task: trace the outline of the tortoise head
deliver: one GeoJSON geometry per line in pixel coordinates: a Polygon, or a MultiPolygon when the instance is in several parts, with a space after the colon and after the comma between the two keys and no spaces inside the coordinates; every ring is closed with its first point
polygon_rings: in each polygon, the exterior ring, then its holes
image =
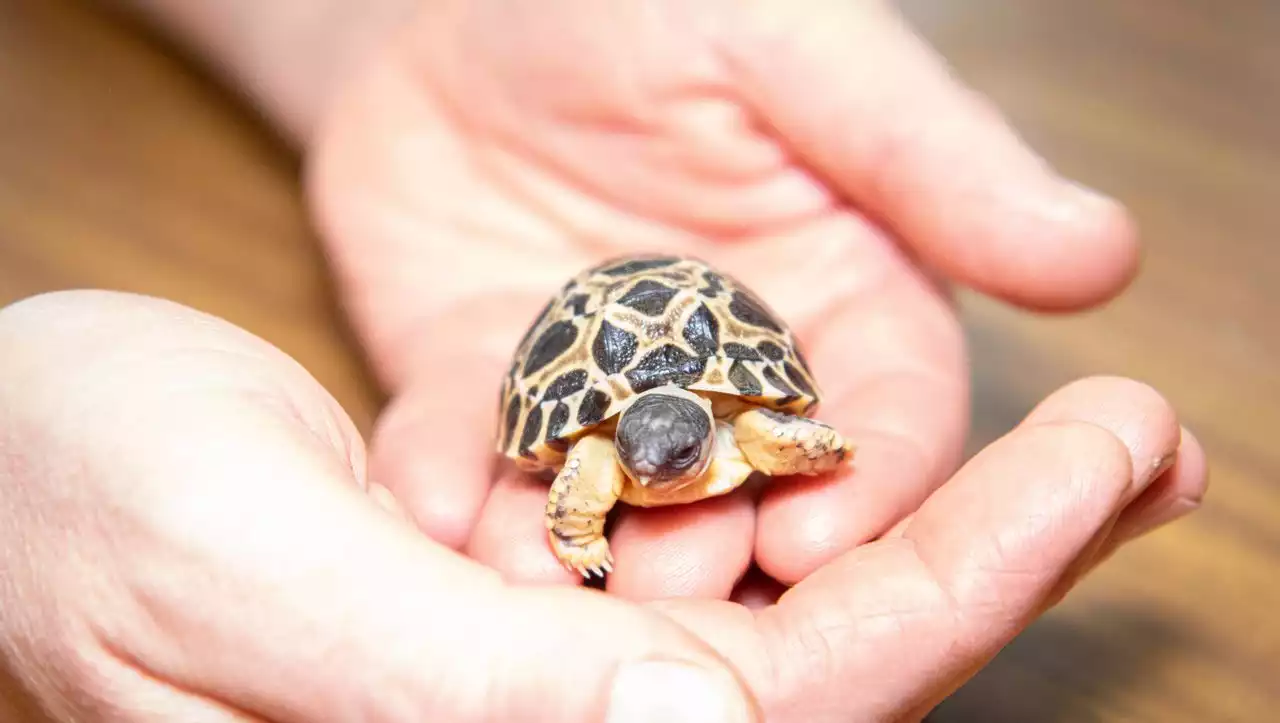
{"type": "Polygon", "coordinates": [[[685,390],[672,386],[665,386],[641,392],[620,416],[615,434],[615,446],[618,458],[627,475],[643,487],[658,490],[675,490],[695,481],[705,473],[713,456],[715,441],[715,425],[709,402],[685,390]]]}

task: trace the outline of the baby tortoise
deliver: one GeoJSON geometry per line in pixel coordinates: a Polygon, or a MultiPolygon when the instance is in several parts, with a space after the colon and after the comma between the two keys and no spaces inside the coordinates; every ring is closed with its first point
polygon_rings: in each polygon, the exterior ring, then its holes
{"type": "Polygon", "coordinates": [[[689,503],[733,491],[755,471],[768,475],[812,475],[827,472],[852,459],[853,447],[832,427],[807,417],[820,401],[820,392],[791,331],[747,288],[695,258],[644,255],[610,260],[574,276],[545,306],[522,338],[502,387],[497,449],[525,471],[554,476],[544,516],[553,553],[565,567],[589,578],[612,570],[613,560],[604,532],[606,516],[618,501],[641,507],[689,503]]]}

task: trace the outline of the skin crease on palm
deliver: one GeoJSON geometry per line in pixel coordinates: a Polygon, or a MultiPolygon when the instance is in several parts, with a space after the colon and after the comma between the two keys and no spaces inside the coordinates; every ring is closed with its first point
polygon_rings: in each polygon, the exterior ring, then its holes
{"type": "MultiPolygon", "coordinates": [[[[1121,545],[1194,509],[1207,486],[1203,452],[1166,401],[1142,383],[1107,377],[1082,380],[1050,394],[1018,427],[957,469],[968,416],[967,358],[947,287],[959,283],[1030,308],[1071,311],[1117,294],[1137,270],[1136,232],[1120,207],[1059,180],[879,2],[564,2],[555,8],[525,0],[432,0],[368,46],[355,70],[332,88],[276,95],[326,98],[314,111],[256,100],[303,149],[308,197],[355,329],[392,398],[368,450],[334,401],[289,358],[230,325],[154,300],[91,293],[51,295],[0,312],[0,463],[19,494],[0,497],[0,543],[25,554],[0,592],[0,669],[55,719],[250,721],[422,720],[600,720],[615,668],[634,660],[677,659],[727,677],[726,663],[769,721],[916,721],[1121,545]],[[603,257],[642,249],[698,254],[752,286],[797,330],[827,399],[819,413],[859,446],[853,469],[829,480],[788,481],[683,508],[624,512],[612,537],[617,562],[606,595],[586,590],[551,557],[541,519],[547,489],[495,463],[492,447],[499,377],[532,315],[569,275],[603,257]],[[68,534],[51,542],[42,515],[53,515],[68,534]],[[102,602],[51,616],[58,600],[102,602]]],[[[648,702],[683,692],[683,678],[659,677],[631,694],[648,702]]],[[[274,69],[306,67],[299,60],[241,72],[241,86],[271,87],[274,69]]]]}

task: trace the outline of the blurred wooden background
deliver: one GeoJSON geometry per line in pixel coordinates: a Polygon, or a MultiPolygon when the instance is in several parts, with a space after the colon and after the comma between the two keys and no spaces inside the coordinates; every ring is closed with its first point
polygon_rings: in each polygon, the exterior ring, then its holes
{"type": "MultiPolygon", "coordinates": [[[[1074,377],[1097,372],[1129,375],[1151,382],[1170,397],[1209,450],[1213,483],[1203,512],[1126,550],[930,717],[942,723],[1149,721],[1164,723],[1280,720],[1280,577],[1280,243],[1280,4],[1274,0],[1021,0],[909,0],[905,10],[969,80],[1008,112],[1029,140],[1067,172],[1126,200],[1140,219],[1148,250],[1145,271],[1127,296],[1099,312],[1072,318],[1034,318],[979,299],[965,299],[975,365],[975,448],[1011,427],[1041,396],[1074,377]]],[[[380,402],[343,327],[299,199],[296,159],[276,144],[242,106],[154,42],[73,0],[0,0],[0,305],[48,289],[91,286],[127,289],[169,298],[214,313],[269,339],[305,364],[367,430],[380,402]]]]}

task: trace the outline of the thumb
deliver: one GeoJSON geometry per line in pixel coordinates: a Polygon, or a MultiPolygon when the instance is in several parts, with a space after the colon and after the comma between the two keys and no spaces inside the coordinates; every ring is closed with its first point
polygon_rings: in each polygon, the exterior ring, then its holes
{"type": "Polygon", "coordinates": [[[164,645],[134,654],[180,686],[207,690],[211,696],[275,721],[417,720],[480,721],[753,721],[753,707],[732,670],[704,644],[665,617],[582,588],[511,588],[486,569],[427,539],[408,522],[388,514],[358,491],[346,470],[323,468],[300,429],[297,434],[257,435],[256,443],[272,449],[243,447],[236,453],[249,465],[241,474],[261,488],[284,475],[310,485],[240,515],[234,534],[252,545],[223,541],[216,562],[189,568],[189,576],[149,601],[156,617],[167,622],[164,645]]]}
{"type": "Polygon", "coordinates": [[[491,612],[506,615],[504,623],[493,625],[491,619],[474,616],[466,622],[484,637],[488,660],[474,687],[478,705],[457,707],[453,720],[580,721],[690,723],[720,722],[735,723],[762,720],[755,704],[723,661],[665,617],[582,588],[556,587],[513,594],[491,612]]]}
{"type": "Polygon", "coordinates": [[[762,11],[738,27],[726,50],[748,99],[811,167],[826,177],[861,210],[889,226],[921,259],[958,281],[1013,302],[1044,309],[1065,309],[1098,303],[1119,292],[1137,271],[1138,249],[1130,218],[1117,203],[1062,179],[1024,145],[1007,124],[950,74],[944,62],[905,25],[889,2],[832,3],[815,1],[779,7],[780,3],[755,3],[762,11]]]}
{"type": "MultiPolygon", "coordinates": [[[[25,538],[0,537],[11,550],[72,547],[41,562],[42,583],[22,587],[34,591],[56,586],[58,616],[80,614],[107,656],[135,672],[127,686],[97,682],[95,695],[120,696],[141,677],[148,689],[111,705],[112,710],[154,710],[164,688],[187,709],[194,694],[217,709],[282,723],[308,721],[750,721],[755,714],[732,669],[696,638],[658,613],[580,589],[518,589],[504,585],[494,573],[436,543],[367,494],[362,480],[364,451],[355,429],[315,380],[279,351],[223,322],[165,302],[108,293],[48,297],[8,313],[4,329],[18,351],[16,385],[0,385],[12,405],[16,449],[36,460],[60,460],[45,467],[17,464],[30,503],[19,500],[25,538]],[[67,528],[37,524],[50,511],[87,523],[67,528]]],[[[5,605],[7,612],[39,614],[41,600],[29,598],[5,605]]]]}

